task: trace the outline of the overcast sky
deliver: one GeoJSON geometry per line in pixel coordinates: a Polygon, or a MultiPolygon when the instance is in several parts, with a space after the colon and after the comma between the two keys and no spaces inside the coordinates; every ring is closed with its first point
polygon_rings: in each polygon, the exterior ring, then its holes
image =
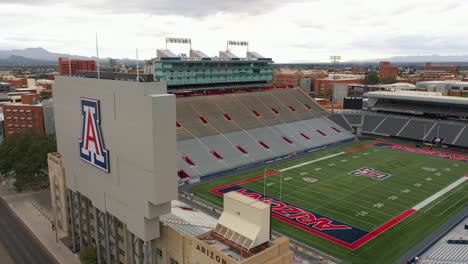
{"type": "MultiPolygon", "coordinates": [[[[452,0],[322,0],[238,0],[234,1],[222,0],[83,0],[66,3],[62,0],[0,0],[0,49],[42,47],[50,51],[89,56],[95,55],[95,32],[99,34],[100,57],[135,58],[135,49],[139,48],[140,59],[154,58],[156,49],[165,47],[165,37],[186,37],[192,39],[193,48],[201,50],[211,56],[226,48],[226,40],[245,40],[250,42],[250,49],[272,58],[277,62],[299,62],[328,61],[329,55],[341,55],[344,60],[381,58],[398,55],[425,55],[432,54],[447,55],[468,54],[468,1],[452,0]]],[[[178,53],[189,51],[187,46],[173,44],[169,47],[178,53]]],[[[245,48],[239,47],[232,50],[238,55],[244,56],[245,48]]]]}

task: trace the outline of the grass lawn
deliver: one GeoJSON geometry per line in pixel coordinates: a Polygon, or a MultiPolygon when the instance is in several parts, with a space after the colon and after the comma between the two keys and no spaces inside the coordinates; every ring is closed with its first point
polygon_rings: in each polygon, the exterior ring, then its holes
{"type": "MultiPolygon", "coordinates": [[[[222,206],[222,197],[211,192],[210,190],[267,173],[279,170],[285,171],[238,184],[239,188],[266,195],[276,200],[305,210],[351,227],[357,231],[318,231],[350,243],[357,234],[374,233],[391,220],[398,217],[439,191],[468,174],[468,162],[459,161],[412,152],[372,145],[349,152],[344,151],[368,144],[374,141],[361,141],[353,144],[311,155],[295,160],[274,165],[268,168],[226,178],[193,187],[190,191],[201,198],[222,206]]],[[[275,218],[273,220],[273,229],[321,250],[354,263],[391,263],[443,223],[452,215],[468,205],[468,181],[465,181],[434,201],[413,213],[405,219],[353,250],[341,244],[275,218]]]]}

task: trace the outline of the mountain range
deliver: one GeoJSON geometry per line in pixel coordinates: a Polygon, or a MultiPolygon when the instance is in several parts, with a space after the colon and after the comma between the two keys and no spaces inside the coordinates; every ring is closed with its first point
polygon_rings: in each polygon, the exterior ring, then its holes
{"type": "Polygon", "coordinates": [[[423,63],[427,62],[440,63],[455,63],[468,62],[468,55],[445,55],[447,56],[441,55],[416,55],[412,56],[397,56],[385,58],[378,59],[364,60],[359,60],[351,61],[349,62],[362,63],[366,62],[373,63],[377,63],[381,61],[389,61],[395,63],[423,63]]]}
{"type": "MultiPolygon", "coordinates": [[[[0,63],[7,64],[57,64],[59,57],[68,57],[68,54],[58,53],[51,52],[41,47],[33,48],[6,50],[0,50],[0,63]]],[[[395,63],[423,63],[427,62],[440,63],[455,63],[468,62],[468,55],[449,55],[445,56],[439,55],[417,55],[415,56],[396,56],[387,58],[364,60],[344,61],[344,63],[377,63],[381,61],[389,61],[395,63]]],[[[96,57],[89,57],[77,55],[70,55],[71,59],[90,60],[96,60],[96,57]]],[[[117,59],[117,63],[123,63],[131,65],[136,64],[136,60],[130,59],[117,59]]],[[[98,60],[102,63],[107,63],[110,58],[101,58],[98,60]]],[[[301,63],[307,63],[304,59],[301,63]]]]}
{"type": "MultiPolygon", "coordinates": [[[[5,64],[36,64],[34,63],[43,64],[57,64],[60,57],[68,57],[68,54],[58,53],[51,52],[41,47],[35,48],[18,49],[8,50],[0,50],[0,62],[3,62],[5,64]]],[[[96,57],[89,57],[77,55],[70,55],[70,59],[89,60],[96,60],[96,57]]],[[[136,60],[128,59],[117,59],[118,63],[132,64],[136,64],[136,60]]],[[[110,58],[100,58],[99,61],[102,62],[107,63],[110,58]]]]}

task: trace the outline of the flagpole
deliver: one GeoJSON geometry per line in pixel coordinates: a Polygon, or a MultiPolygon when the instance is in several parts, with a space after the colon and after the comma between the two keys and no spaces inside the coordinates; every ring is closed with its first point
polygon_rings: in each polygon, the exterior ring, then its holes
{"type": "Polygon", "coordinates": [[[283,179],[282,181],[283,177],[283,172],[281,172],[280,175],[280,201],[282,201],[282,183],[283,179]]]}
{"type": "Polygon", "coordinates": [[[96,60],[97,66],[97,78],[100,79],[100,74],[99,59],[98,44],[98,35],[96,31],[95,43],[96,41],[96,50],[97,62],[96,60]]]}
{"type": "Polygon", "coordinates": [[[137,62],[136,60],[137,68],[137,82],[139,82],[139,70],[138,55],[138,48],[136,48],[136,58],[137,62]]]}
{"type": "Polygon", "coordinates": [[[267,178],[266,173],[266,167],[264,170],[264,191],[263,195],[264,193],[264,198],[266,198],[266,176],[267,178]]]}

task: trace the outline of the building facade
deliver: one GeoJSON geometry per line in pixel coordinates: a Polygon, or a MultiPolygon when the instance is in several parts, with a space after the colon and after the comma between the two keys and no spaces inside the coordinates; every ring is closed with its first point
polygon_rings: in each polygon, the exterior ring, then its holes
{"type": "Polygon", "coordinates": [[[12,91],[12,88],[10,83],[8,83],[0,82],[0,93],[8,93],[12,91]]]}
{"type": "Polygon", "coordinates": [[[395,80],[398,76],[398,67],[391,66],[391,63],[387,61],[383,61],[379,63],[379,79],[381,80],[389,78],[395,78],[395,80]]]}
{"type": "Polygon", "coordinates": [[[96,71],[96,62],[93,60],[70,60],[67,58],[59,58],[59,74],[62,75],[76,75],[76,72],[80,70],[83,71],[96,71]]]}
{"type": "Polygon", "coordinates": [[[366,83],[364,77],[354,77],[348,78],[344,77],[346,78],[337,78],[335,81],[331,78],[321,79],[317,79],[315,82],[315,93],[316,97],[327,97],[333,94],[333,85],[334,83],[339,84],[362,84],[366,83]]]}
{"type": "Polygon", "coordinates": [[[427,64],[426,62],[425,69],[428,70],[442,71],[455,72],[457,69],[458,68],[454,65],[432,65],[432,63],[428,62],[427,64]]]}
{"type": "Polygon", "coordinates": [[[5,137],[11,136],[13,133],[21,131],[33,131],[39,134],[45,134],[44,117],[42,108],[42,104],[39,101],[39,96],[36,94],[27,94],[22,96],[22,103],[7,103],[3,105],[5,135],[5,137]]]}

